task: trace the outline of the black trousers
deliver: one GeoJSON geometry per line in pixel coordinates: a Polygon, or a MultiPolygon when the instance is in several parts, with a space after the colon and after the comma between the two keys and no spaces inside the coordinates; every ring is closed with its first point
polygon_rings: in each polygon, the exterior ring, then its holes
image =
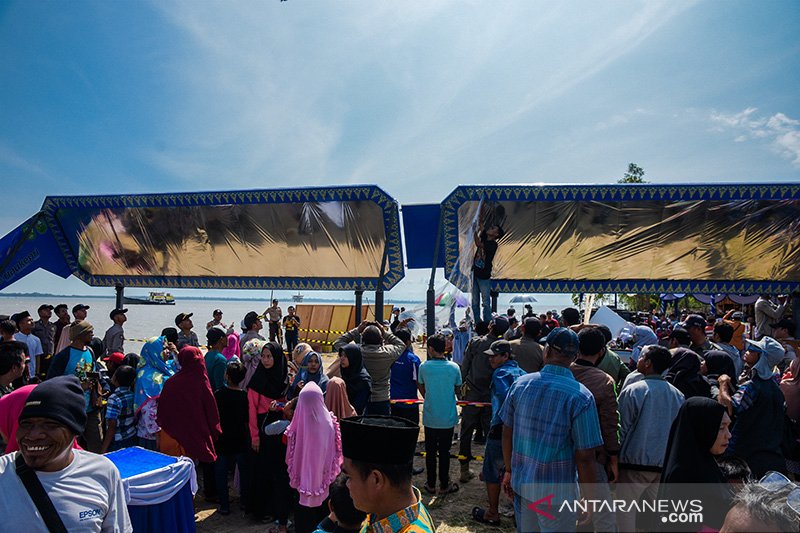
{"type": "Polygon", "coordinates": [[[276,322],[270,321],[268,325],[269,329],[269,340],[272,342],[276,341],[277,336],[279,336],[280,322],[276,322]]]}
{"type": "MultiPolygon", "coordinates": [[[[483,407],[469,406],[462,407],[461,415],[461,428],[459,450],[459,455],[470,457],[472,456],[471,442],[473,433],[478,427],[482,427],[484,436],[488,434],[491,418],[491,409],[483,407]]],[[[469,463],[469,460],[459,460],[463,463],[469,463]]]]}
{"type": "Polygon", "coordinates": [[[391,412],[392,416],[394,416],[406,419],[410,421],[416,425],[419,425],[420,418],[418,405],[409,406],[405,405],[391,404],[391,412]]]}
{"type": "Polygon", "coordinates": [[[287,350],[291,354],[294,349],[298,344],[299,334],[297,330],[285,330],[285,339],[287,350]]]}
{"type": "Polygon", "coordinates": [[[438,473],[439,477],[440,487],[444,489],[448,487],[449,483],[450,448],[454,432],[454,428],[438,429],[434,428],[424,427],[427,481],[428,487],[435,487],[436,483],[437,465],[437,455],[439,464],[438,473]]]}
{"type": "Polygon", "coordinates": [[[307,507],[298,503],[295,507],[294,515],[295,533],[312,533],[317,529],[317,525],[329,514],[328,501],[327,499],[319,507],[307,507]]]}

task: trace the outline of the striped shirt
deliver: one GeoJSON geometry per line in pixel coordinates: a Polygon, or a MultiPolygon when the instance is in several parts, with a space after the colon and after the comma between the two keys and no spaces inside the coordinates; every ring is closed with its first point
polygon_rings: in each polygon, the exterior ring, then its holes
{"type": "Polygon", "coordinates": [[[109,397],[107,403],[106,420],[117,420],[116,431],[114,437],[115,442],[122,441],[132,437],[136,436],[136,430],[134,416],[134,392],[128,387],[118,387],[109,397]]]}
{"type": "Polygon", "coordinates": [[[528,493],[532,484],[567,485],[576,483],[577,473],[575,451],[603,446],[598,416],[594,398],[587,388],[576,380],[569,368],[547,364],[539,372],[527,374],[517,379],[511,388],[500,412],[500,417],[505,425],[513,428],[512,472],[511,485],[515,492],[529,499],[528,493]]]}
{"type": "Polygon", "coordinates": [[[368,515],[366,520],[362,526],[361,533],[435,533],[436,530],[432,519],[427,509],[422,502],[420,493],[418,489],[414,488],[413,489],[417,502],[381,520],[377,520],[374,515],[368,515]]]}

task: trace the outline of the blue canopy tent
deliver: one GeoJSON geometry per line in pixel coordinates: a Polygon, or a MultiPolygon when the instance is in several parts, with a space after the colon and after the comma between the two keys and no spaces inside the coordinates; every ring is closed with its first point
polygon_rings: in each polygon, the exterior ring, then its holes
{"type": "MultiPolygon", "coordinates": [[[[569,185],[459,186],[439,204],[402,206],[404,243],[408,268],[429,268],[444,267],[447,278],[468,293],[476,232],[496,223],[503,228],[492,276],[493,295],[504,292],[764,294],[793,292],[800,290],[800,184],[690,185],[569,185]]],[[[375,185],[320,188],[108,196],[46,197],[41,211],[0,240],[0,290],[40,267],[63,277],[73,274],[90,285],[230,289],[355,290],[357,302],[364,290],[375,290],[379,308],[384,294],[404,277],[399,204],[375,185]]],[[[434,290],[431,282],[428,305],[433,308],[434,290]]]]}
{"type": "Polygon", "coordinates": [[[563,185],[459,186],[438,206],[418,206],[433,221],[438,207],[440,232],[419,235],[404,228],[409,265],[431,268],[443,250],[445,275],[462,290],[469,291],[475,232],[497,223],[503,229],[492,273],[493,296],[500,292],[637,293],[761,294],[794,292],[800,289],[800,184],[668,185],[630,184],[608,185],[563,185]]]}
{"type": "Polygon", "coordinates": [[[382,310],[383,291],[393,288],[404,276],[398,203],[375,185],[319,188],[134,195],[47,197],[40,212],[0,240],[0,290],[40,267],[66,278],[72,274],[92,286],[117,286],[120,301],[123,286],[235,289],[356,290],[357,301],[364,290],[376,290],[376,308],[382,310]]]}

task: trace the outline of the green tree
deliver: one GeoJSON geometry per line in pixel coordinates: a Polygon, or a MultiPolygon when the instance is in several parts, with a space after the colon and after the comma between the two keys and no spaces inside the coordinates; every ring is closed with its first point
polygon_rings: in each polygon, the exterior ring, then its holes
{"type": "MultiPolygon", "coordinates": [[[[614,299],[613,294],[609,294],[597,293],[595,296],[595,302],[594,302],[596,306],[602,305],[605,303],[613,303],[614,299]]],[[[580,304],[580,293],[572,293],[571,298],[574,306],[578,307],[580,304]]],[[[588,297],[588,293],[584,293],[584,298],[588,297]]]]}
{"type": "Polygon", "coordinates": [[[645,171],[639,166],[634,163],[630,163],[628,167],[628,171],[625,173],[623,178],[618,181],[618,183],[647,183],[643,178],[645,171]]]}

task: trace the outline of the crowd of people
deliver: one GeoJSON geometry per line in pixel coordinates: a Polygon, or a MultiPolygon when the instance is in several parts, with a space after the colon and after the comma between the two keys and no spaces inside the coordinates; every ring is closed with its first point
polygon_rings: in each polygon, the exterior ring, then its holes
{"type": "Polygon", "coordinates": [[[762,297],[756,305],[755,327],[747,330],[743,316],[731,312],[716,323],[691,312],[675,320],[653,312],[615,338],[607,326],[584,321],[576,308],[536,315],[529,305],[519,318],[513,310],[474,322],[470,315],[418,343],[397,307],[387,322],[363,322],[335,339],[332,362],[298,339],[300,320],[292,307],[284,317],[276,299],[264,313],[248,312],[237,326],[224,324],[222,310],[215,310],[200,341],[189,313],[179,313],[171,326],[146,341],[139,354],[124,352],[126,309],[114,309],[102,339],[88,320],[89,305],[74,305],[70,319],[66,305],[41,305],[37,322],[24,310],[0,322],[0,444],[6,453],[0,461],[1,510],[37,509],[42,520],[31,529],[46,531],[59,519],[67,530],[130,531],[119,472],[102,454],[134,446],[193,459],[202,480],[203,497],[227,517],[235,507],[275,531],[435,531],[434,523],[412,478],[424,472],[423,492],[442,497],[458,492],[462,484],[483,482],[487,501],[474,503],[470,519],[493,526],[512,526],[503,513],[503,492],[510,498],[517,531],[574,531],[580,520],[596,531],[673,530],[675,524],[650,524],[646,515],[604,507],[582,516],[574,509],[550,508],[544,513],[532,511],[547,496],[557,501],[678,498],[677,484],[694,483],[707,506],[702,526],[721,531],[798,530],[800,458],[800,361],[796,356],[796,324],[784,315],[787,303],[762,297]],[[421,425],[424,444],[424,469],[412,467],[421,425]],[[459,476],[451,478],[451,456],[459,461],[459,476]],[[231,484],[240,498],[231,498],[231,484]]]}

